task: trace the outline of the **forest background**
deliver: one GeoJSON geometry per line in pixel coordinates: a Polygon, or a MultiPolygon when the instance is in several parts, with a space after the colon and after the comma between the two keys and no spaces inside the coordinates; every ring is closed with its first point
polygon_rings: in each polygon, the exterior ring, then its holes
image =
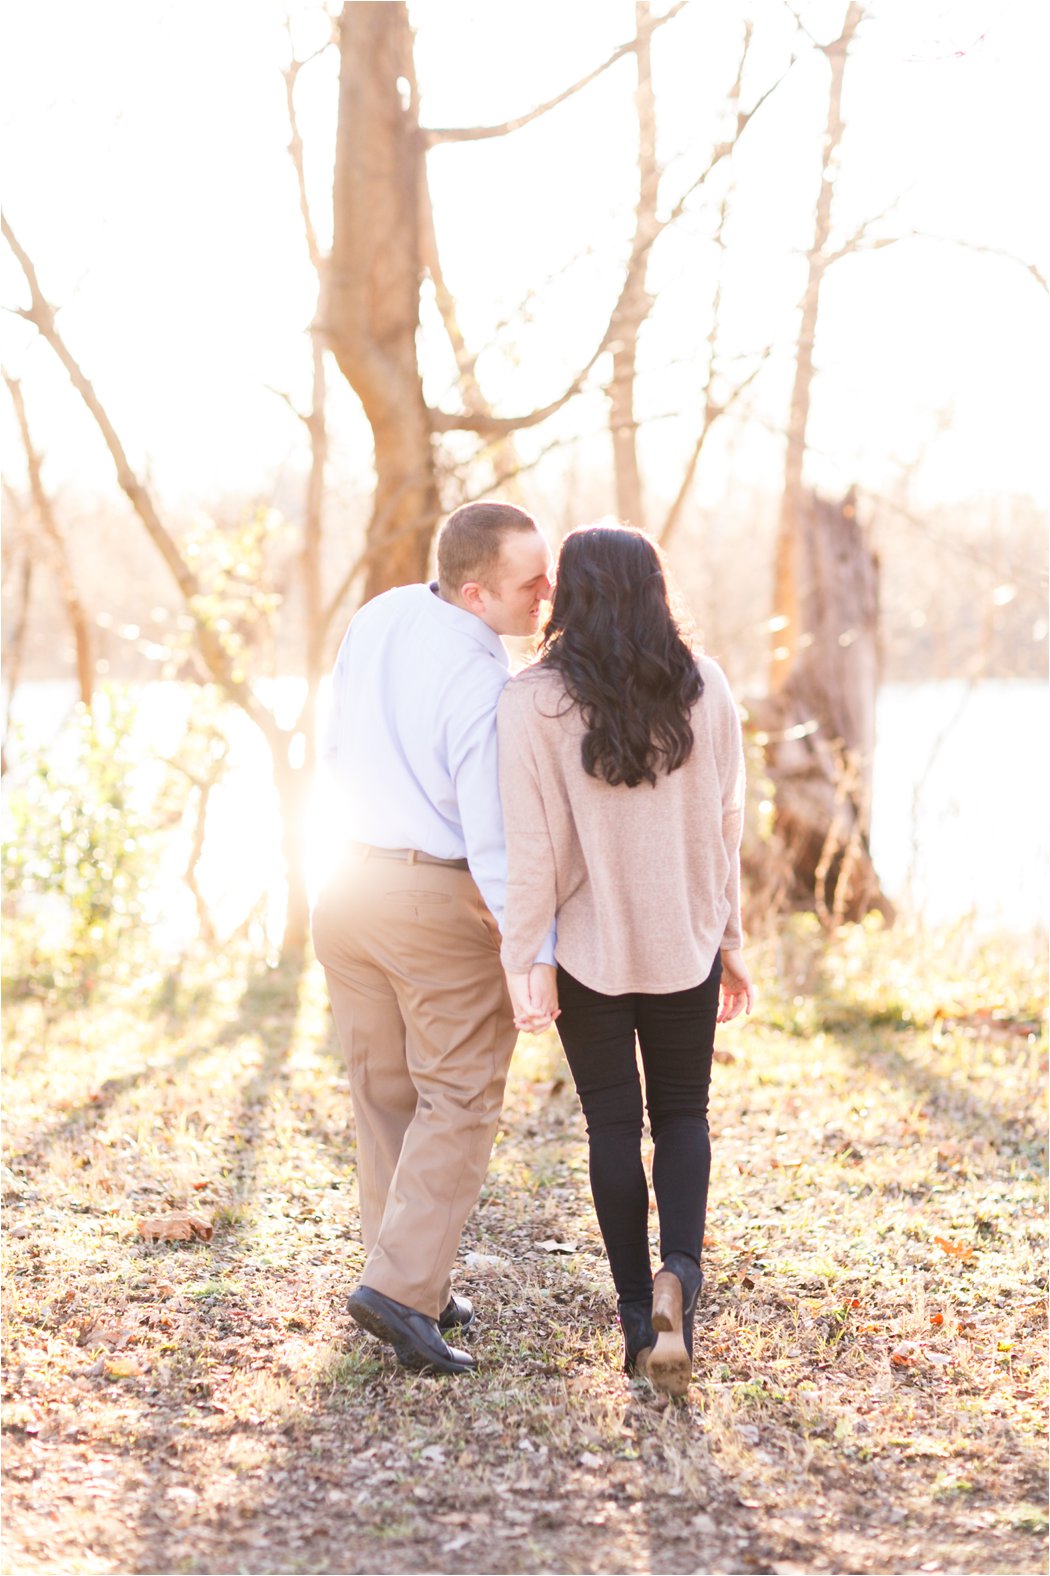
{"type": "Polygon", "coordinates": [[[1038,192],[1045,20],[1028,4],[563,4],[134,5],[9,7],[3,110],[10,155],[0,276],[4,313],[4,828],[9,1300],[7,1411],[20,1568],[133,1569],[481,1569],[607,1569],[1012,1569],[1038,1568],[1042,1497],[1045,965],[1047,225],[1038,192]],[[617,1382],[578,1132],[556,1041],[522,1043],[492,1185],[470,1229],[463,1279],[503,1309],[465,1432],[347,1334],[339,1303],[354,1264],[352,1123],[305,922],[337,814],[313,778],[325,672],[360,600],[428,572],[435,523],[461,501],[494,493],[525,503],[553,540],[588,519],[628,518],[661,539],[690,616],[742,701],[749,746],[748,922],[764,998],[755,1021],[724,1055],[705,1364],[690,1407],[669,1417],[617,1382]],[[186,1241],[151,1246],[138,1220],[196,1218],[186,1241]],[[432,1471],[454,1462],[471,1482],[438,1507],[432,1471]],[[770,1165],[748,1143],[756,1125],[776,1140],[770,1165]],[[299,1514],[274,1518],[274,1484],[299,1514]],[[322,1507],[355,1507],[341,1532],[322,1507]]]}

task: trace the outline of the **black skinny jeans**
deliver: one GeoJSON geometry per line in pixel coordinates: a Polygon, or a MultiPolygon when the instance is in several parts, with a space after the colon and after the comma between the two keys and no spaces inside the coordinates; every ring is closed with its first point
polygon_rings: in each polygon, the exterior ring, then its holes
{"type": "Polygon", "coordinates": [[[618,1298],[622,1301],[644,1300],[653,1294],[648,1235],[649,1194],[640,1152],[644,1108],[635,1048],[636,1034],[645,1075],[645,1098],[654,1145],[652,1173],[659,1218],[661,1258],[678,1251],[699,1262],[703,1238],[711,1159],[707,1112],[722,960],[717,956],[708,979],[698,986],[674,993],[603,995],[586,987],[558,966],[558,995],[561,1012],[557,1026],[587,1122],[592,1195],[618,1298]]]}

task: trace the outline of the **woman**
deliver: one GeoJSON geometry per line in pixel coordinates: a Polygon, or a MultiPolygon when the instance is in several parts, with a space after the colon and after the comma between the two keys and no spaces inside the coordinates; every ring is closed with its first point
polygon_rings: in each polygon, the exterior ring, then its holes
{"type": "Polygon", "coordinates": [[[499,705],[500,786],[509,849],[502,955],[518,1027],[540,1028],[555,1018],[587,1123],[592,1194],[617,1294],[627,1373],[644,1372],[658,1390],[684,1395],[691,1375],[693,1315],[703,1280],[700,1265],[710,1167],[707,1107],[715,1025],[751,1008],[752,987],[741,951],[738,854],[743,806],[743,761],[738,716],[724,675],[711,658],[694,656],[674,619],[657,550],[644,534],[626,526],[594,526],[571,532],[561,549],[552,608],[536,663],[506,685],[499,705]],[[635,1052],[637,1034],[644,1071],[663,1264],[653,1280],[648,1241],[649,1194],[641,1157],[642,1097],[635,1052]],[[548,970],[530,966],[555,916],[558,932],[556,999],[548,970]]]}

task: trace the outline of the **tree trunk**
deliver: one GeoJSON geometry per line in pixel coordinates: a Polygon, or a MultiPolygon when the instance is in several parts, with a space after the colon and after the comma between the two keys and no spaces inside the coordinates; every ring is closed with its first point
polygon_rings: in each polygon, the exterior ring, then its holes
{"type": "Polygon", "coordinates": [[[409,87],[412,80],[412,41],[406,6],[399,0],[352,0],[344,6],[339,23],[341,74],[335,167],[333,244],[325,327],[337,363],[360,399],[374,436],[376,492],[367,545],[389,544],[369,559],[364,600],[390,587],[424,579],[439,506],[431,427],[416,356],[422,265],[419,222],[424,146],[409,87]]]}
{"type": "Polygon", "coordinates": [[[825,926],[860,918],[873,907],[892,917],[871,863],[869,845],[872,759],[875,741],[875,701],[878,679],[878,562],[858,522],[853,492],[839,505],[810,496],[803,511],[798,569],[799,613],[806,633],[786,684],[768,698],[750,705],[751,723],[764,747],[767,770],[775,785],[775,849],[751,843],[744,857],[761,885],[770,875],[754,867],[781,856],[784,893],[792,907],[814,907],[825,926]]]}
{"type": "Polygon", "coordinates": [[[6,697],[2,739],[0,743],[0,776],[6,775],[8,767],[7,742],[14,698],[20,679],[26,643],[34,566],[32,542],[28,536],[24,539],[22,560],[19,569],[15,617],[13,632],[3,642],[3,667],[6,697]]]}
{"type": "Polygon", "coordinates": [[[627,278],[611,327],[614,369],[608,391],[618,517],[625,522],[644,530],[646,522],[643,484],[638,455],[635,385],[638,339],[653,302],[645,287],[649,255],[658,230],[656,213],[659,181],[656,153],[655,97],[652,83],[650,6],[647,0],[635,0],[637,83],[635,98],[639,138],[638,147],[639,194],[635,220],[635,233],[627,278]]]}
{"type": "Polygon", "coordinates": [[[281,948],[281,963],[302,957],[309,932],[310,911],[306,882],[306,810],[313,774],[304,761],[292,764],[286,752],[272,747],[273,768],[280,808],[282,853],[287,885],[287,902],[281,948]]]}
{"type": "Polygon", "coordinates": [[[776,691],[786,684],[799,645],[799,543],[804,505],[803,470],[814,367],[813,358],[822,281],[831,226],[832,203],[838,151],[845,128],[841,107],[844,76],[850,43],[864,14],[859,0],[850,0],[842,32],[824,51],[830,66],[829,93],[813,239],[807,255],[807,271],[789,414],[784,483],[775,549],[771,676],[771,688],[776,691]]]}

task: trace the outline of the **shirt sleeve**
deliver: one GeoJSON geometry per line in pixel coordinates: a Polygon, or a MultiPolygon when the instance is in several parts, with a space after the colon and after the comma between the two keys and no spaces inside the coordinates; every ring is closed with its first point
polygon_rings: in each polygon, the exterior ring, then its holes
{"type": "Polygon", "coordinates": [[[716,682],[719,689],[719,722],[716,734],[718,742],[718,767],[722,804],[722,837],[729,868],[725,892],[731,908],[720,945],[721,950],[735,950],[742,945],[740,874],[740,854],[745,798],[745,764],[739,714],[724,674],[718,669],[716,682]]]}
{"type": "MultiPolygon", "coordinates": [[[[487,905],[502,930],[504,930],[508,864],[499,786],[499,748],[497,734],[497,695],[475,710],[453,743],[450,764],[470,870],[487,905]]],[[[521,972],[527,972],[533,962],[554,963],[553,933],[540,939],[521,972]]]]}
{"type": "Polygon", "coordinates": [[[543,801],[540,778],[523,707],[532,704],[527,691],[520,692],[508,685],[499,704],[498,717],[500,795],[505,816],[508,864],[505,917],[501,958],[509,973],[527,973],[533,961],[555,963],[557,897],[554,852],[543,801]]]}

